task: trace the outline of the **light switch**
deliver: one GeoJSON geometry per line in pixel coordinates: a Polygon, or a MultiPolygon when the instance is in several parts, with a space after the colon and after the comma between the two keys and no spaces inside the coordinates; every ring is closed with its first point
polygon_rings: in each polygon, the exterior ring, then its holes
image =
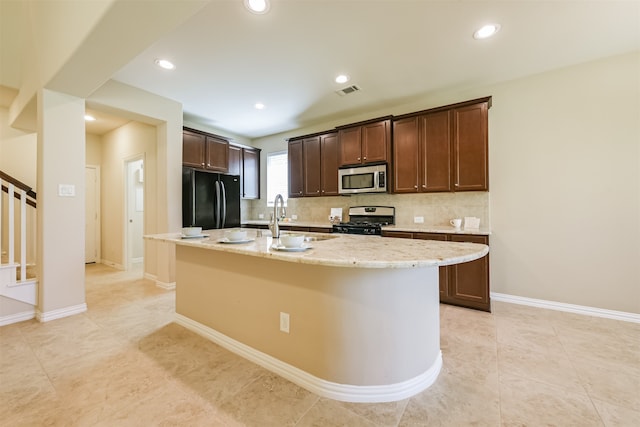
{"type": "Polygon", "coordinates": [[[75,195],[75,185],[71,184],[59,184],[58,187],[58,195],[61,197],[74,197],[75,195]]]}

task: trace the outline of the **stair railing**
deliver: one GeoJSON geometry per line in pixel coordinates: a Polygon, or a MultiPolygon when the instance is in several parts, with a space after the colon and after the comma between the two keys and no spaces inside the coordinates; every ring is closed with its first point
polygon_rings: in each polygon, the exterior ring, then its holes
{"type": "MultiPolygon", "coordinates": [[[[20,205],[20,278],[23,282],[27,277],[27,273],[26,269],[27,265],[27,205],[36,208],[36,194],[30,187],[0,170],[0,184],[1,190],[9,195],[7,198],[8,232],[8,246],[7,250],[8,258],[8,264],[15,264],[15,199],[19,199],[20,205]]],[[[0,225],[2,224],[2,197],[0,197],[0,225]]],[[[0,242],[2,242],[2,227],[0,226],[0,242]]]]}

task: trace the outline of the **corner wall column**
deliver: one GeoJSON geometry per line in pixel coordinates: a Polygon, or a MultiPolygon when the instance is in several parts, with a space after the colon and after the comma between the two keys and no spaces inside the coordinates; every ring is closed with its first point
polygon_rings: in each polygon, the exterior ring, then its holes
{"type": "Polygon", "coordinates": [[[38,294],[37,319],[43,322],[86,311],[84,282],[85,242],[85,148],[84,99],[44,89],[38,91],[37,179],[38,197],[37,230],[37,262],[39,285],[38,294]]]}

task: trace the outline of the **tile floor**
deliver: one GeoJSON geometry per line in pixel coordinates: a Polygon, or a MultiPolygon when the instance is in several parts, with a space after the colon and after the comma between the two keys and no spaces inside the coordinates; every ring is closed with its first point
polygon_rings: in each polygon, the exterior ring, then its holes
{"type": "Polygon", "coordinates": [[[640,426],[640,325],[496,302],[493,314],[441,305],[443,368],[434,386],[414,397],[399,402],[376,404],[349,404],[321,398],[237,356],[172,322],[174,292],[160,289],[137,273],[121,272],[102,265],[87,266],[86,293],[88,312],[42,324],[34,320],[0,327],[0,426],[411,426],[640,426]]]}

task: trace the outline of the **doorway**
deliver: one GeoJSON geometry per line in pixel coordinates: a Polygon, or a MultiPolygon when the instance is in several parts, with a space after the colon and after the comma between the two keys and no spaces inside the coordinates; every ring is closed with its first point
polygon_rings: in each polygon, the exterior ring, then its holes
{"type": "Polygon", "coordinates": [[[144,156],[141,155],[125,160],[125,234],[124,239],[125,245],[124,252],[126,269],[129,270],[142,267],[144,262],[144,246],[143,242],[144,226],[144,156]]]}
{"type": "Polygon", "coordinates": [[[101,236],[100,231],[100,166],[88,165],[85,168],[85,259],[85,263],[99,263],[101,258],[100,245],[101,236]]]}

